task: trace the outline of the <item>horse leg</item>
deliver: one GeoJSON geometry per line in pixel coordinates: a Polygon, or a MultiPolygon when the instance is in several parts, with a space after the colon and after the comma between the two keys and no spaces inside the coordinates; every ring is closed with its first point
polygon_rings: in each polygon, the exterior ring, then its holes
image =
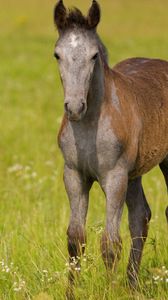
{"type": "Polygon", "coordinates": [[[120,258],[121,246],[121,239],[119,233],[119,227],[121,218],[127,189],[128,179],[128,175],[127,171],[124,167],[115,165],[117,166],[106,175],[100,183],[103,190],[106,196],[106,224],[105,229],[102,236],[101,243],[101,250],[103,259],[107,270],[112,271],[114,270],[118,259],[120,258]]]}
{"type": "Polygon", "coordinates": [[[138,274],[143,249],[145,241],[147,237],[148,231],[148,224],[150,220],[151,216],[151,212],[146,199],[143,189],[141,181],[141,176],[129,182],[128,187],[126,201],[128,207],[129,227],[131,235],[132,243],[129,260],[127,271],[129,282],[131,287],[135,288],[137,284],[138,274]]]}
{"type": "MultiPolygon", "coordinates": [[[[167,188],[168,191],[168,157],[160,164],[160,168],[164,176],[167,188]]],[[[167,220],[168,223],[168,205],[165,211],[166,216],[167,220]]]]}
{"type": "Polygon", "coordinates": [[[74,282],[74,273],[79,273],[80,269],[80,255],[84,253],[86,240],[85,226],[88,207],[89,191],[91,187],[91,183],[84,179],[80,173],[76,170],[71,169],[65,165],[64,174],[64,181],[66,190],[69,198],[70,204],[71,213],[69,225],[67,232],[68,238],[68,248],[70,265],[69,278],[69,285],[67,293],[67,296],[70,300],[72,297],[73,291],[72,287],[74,282]]]}

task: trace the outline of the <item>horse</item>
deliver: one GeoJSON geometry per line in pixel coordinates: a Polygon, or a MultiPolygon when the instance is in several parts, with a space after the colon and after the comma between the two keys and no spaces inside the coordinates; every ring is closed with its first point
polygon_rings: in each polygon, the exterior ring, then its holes
{"type": "MultiPolygon", "coordinates": [[[[94,0],[86,17],[76,8],[67,11],[62,0],[56,3],[54,11],[54,22],[59,33],[59,37],[56,43],[54,54],[58,62],[60,74],[64,92],[64,114],[61,127],[58,136],[58,143],[63,155],[65,163],[64,168],[64,178],[65,188],[69,199],[71,212],[69,225],[67,230],[69,259],[71,263],[71,269],[69,279],[72,284],[75,270],[80,271],[80,256],[84,253],[86,242],[86,232],[85,227],[89,198],[89,192],[94,181],[98,182],[106,196],[106,222],[101,241],[102,258],[108,271],[114,270],[120,257],[122,245],[119,229],[124,203],[126,202],[128,209],[129,228],[132,241],[127,271],[130,287],[137,287],[138,273],[145,241],[147,237],[151,211],[146,199],[142,184],[142,175],[159,165],[168,188],[168,62],[163,60],[135,57],[120,62],[111,69],[108,64],[108,53],[96,30],[100,21],[101,11],[99,4],[94,0]],[[74,260],[77,267],[73,267],[74,260]]],[[[168,222],[168,206],[166,212],[168,222]]]]}

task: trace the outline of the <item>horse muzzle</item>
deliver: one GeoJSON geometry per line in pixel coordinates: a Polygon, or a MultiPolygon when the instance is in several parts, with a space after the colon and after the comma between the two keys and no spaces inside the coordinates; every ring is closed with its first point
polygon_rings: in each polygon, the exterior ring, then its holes
{"type": "Polygon", "coordinates": [[[83,118],[85,114],[87,109],[87,105],[85,101],[83,99],[78,103],[74,103],[71,101],[66,101],[64,105],[65,109],[65,111],[70,121],[79,121],[83,118]]]}

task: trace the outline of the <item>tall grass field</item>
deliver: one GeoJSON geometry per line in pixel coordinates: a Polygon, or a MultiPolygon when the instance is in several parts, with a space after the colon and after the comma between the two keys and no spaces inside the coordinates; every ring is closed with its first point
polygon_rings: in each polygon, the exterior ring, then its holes
{"type": "MultiPolygon", "coordinates": [[[[69,218],[69,205],[63,182],[63,159],[57,145],[57,135],[63,113],[63,94],[56,62],[53,56],[57,33],[53,23],[53,8],[55,4],[55,0],[31,0],[27,1],[17,0],[1,0],[0,19],[0,300],[22,300],[26,299],[41,300],[64,300],[67,283],[68,261],[66,234],[69,218]]],[[[156,168],[144,176],[143,182],[146,196],[152,211],[149,234],[144,250],[139,279],[139,291],[132,293],[126,282],[126,273],[130,244],[126,206],[123,214],[121,228],[121,233],[123,244],[122,256],[116,273],[109,279],[106,275],[105,268],[102,261],[99,245],[105,219],[105,198],[98,185],[94,185],[91,191],[89,209],[87,221],[87,232],[88,240],[86,254],[82,260],[82,270],[80,278],[75,287],[75,295],[77,300],[116,300],[120,299],[124,300],[135,299],[140,300],[151,299],[164,300],[168,299],[168,231],[165,215],[165,209],[168,202],[165,183],[159,169],[156,168]]],[[[98,30],[103,41],[108,49],[111,66],[123,59],[134,56],[153,57],[168,59],[168,0],[99,0],[102,10],[102,18],[98,30]]],[[[69,6],[76,6],[86,13],[92,1],[72,0],[65,0],[65,4],[69,6]]]]}

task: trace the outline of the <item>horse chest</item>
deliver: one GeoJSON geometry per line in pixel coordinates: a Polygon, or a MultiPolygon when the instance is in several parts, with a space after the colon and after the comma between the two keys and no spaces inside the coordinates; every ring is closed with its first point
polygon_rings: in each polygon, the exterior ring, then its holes
{"type": "Polygon", "coordinates": [[[65,161],[68,166],[72,168],[76,168],[88,173],[92,176],[98,177],[101,173],[113,168],[120,153],[121,146],[120,148],[119,142],[112,129],[109,121],[103,120],[93,126],[89,127],[85,126],[80,126],[77,124],[68,123],[67,127],[63,130],[60,139],[60,144],[62,152],[64,156],[65,161]]]}

